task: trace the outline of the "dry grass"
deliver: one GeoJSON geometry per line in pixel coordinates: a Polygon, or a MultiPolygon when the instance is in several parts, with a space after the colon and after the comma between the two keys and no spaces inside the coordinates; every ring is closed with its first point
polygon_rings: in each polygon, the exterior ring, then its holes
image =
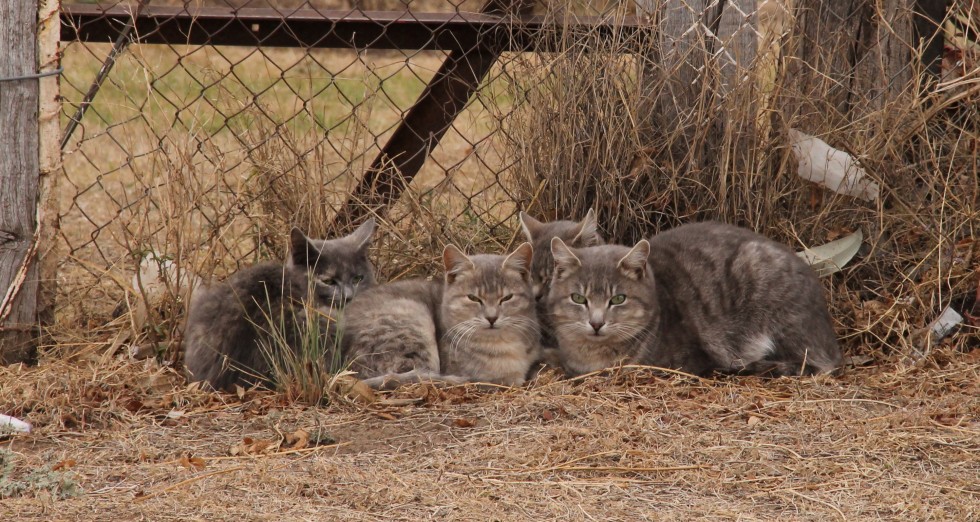
{"type": "MultiPolygon", "coordinates": [[[[502,250],[517,237],[512,214],[520,207],[546,217],[579,217],[595,206],[605,235],[625,242],[678,223],[713,218],[746,225],[795,247],[817,245],[859,227],[868,239],[858,258],[845,272],[825,279],[841,340],[850,354],[869,355],[877,365],[850,368],[839,378],[763,381],[746,378],[706,380],[631,369],[569,381],[549,376],[521,390],[409,387],[368,406],[339,396],[322,408],[303,407],[284,393],[209,394],[186,385],[170,366],[179,345],[183,303],[173,287],[140,319],[131,275],[148,251],[170,260],[183,272],[220,277],[259,258],[281,255],[288,225],[299,224],[314,234],[329,234],[336,207],[439,65],[441,54],[135,46],[118,65],[65,159],[61,236],[69,253],[59,275],[58,321],[51,329],[53,345],[37,367],[0,367],[0,411],[34,422],[35,433],[0,440],[0,448],[15,452],[17,477],[48,466],[73,472],[85,494],[57,502],[40,492],[1,501],[2,519],[440,519],[471,520],[800,519],[970,520],[980,518],[980,360],[975,319],[936,348],[921,345],[921,332],[947,305],[978,315],[980,256],[977,242],[980,123],[976,62],[965,61],[927,96],[914,81],[883,93],[843,86],[851,111],[841,110],[842,83],[801,70],[797,53],[814,45],[782,33],[800,22],[786,19],[763,29],[759,47],[773,51],[739,76],[720,54],[704,59],[701,80],[693,91],[676,79],[691,71],[652,50],[629,58],[588,31],[568,40],[562,54],[506,56],[385,220],[375,250],[381,274],[390,278],[433,272],[440,247],[449,241],[487,251],[502,250]],[[883,200],[871,204],[836,195],[798,179],[786,137],[795,127],[852,153],[883,188],[883,200]],[[119,354],[121,348],[150,345],[165,356],[136,363],[119,354]],[[316,444],[277,443],[298,429],[309,433],[316,444]],[[272,441],[273,454],[248,455],[261,441],[272,441]]],[[[107,48],[74,44],[66,50],[65,97],[76,103],[107,48]]],[[[814,53],[830,61],[838,50],[829,45],[814,53]]]]}
{"type": "MultiPolygon", "coordinates": [[[[712,218],[743,225],[802,250],[861,228],[867,240],[857,260],[843,273],[826,280],[838,331],[850,353],[922,355],[921,332],[948,306],[976,315],[980,259],[977,247],[980,103],[975,62],[969,52],[944,81],[926,93],[909,70],[884,88],[864,89],[829,73],[821,76],[800,65],[804,49],[827,66],[848,48],[817,42],[792,15],[771,13],[759,23],[759,57],[755,61],[694,47],[671,54],[648,40],[605,38],[592,29],[562,32],[559,53],[505,55],[381,224],[374,257],[380,274],[386,279],[436,273],[440,248],[450,241],[475,251],[502,251],[517,238],[515,212],[522,207],[542,217],[577,217],[595,207],[604,236],[622,243],[681,223],[712,218]],[[853,154],[882,189],[882,200],[870,203],[835,194],[798,178],[787,135],[790,128],[801,129],[853,154]]],[[[148,321],[112,321],[111,310],[130,309],[144,298],[130,283],[133,271],[147,253],[171,260],[179,272],[218,278],[262,258],[283,256],[286,232],[294,224],[319,237],[340,234],[332,220],[351,189],[439,65],[441,53],[138,46],[121,60],[90,113],[84,136],[66,155],[61,231],[70,254],[63,267],[54,344],[116,339],[115,329],[129,323],[133,343],[165,343],[168,360],[176,357],[183,305],[175,294],[151,307],[148,321]]],[[[70,75],[64,90],[70,106],[85,88],[85,71],[94,73],[101,47],[72,44],[65,55],[70,75]]],[[[853,72],[856,78],[895,76],[869,51],[853,72]]],[[[603,9],[615,21],[632,10],[591,5],[574,6],[577,14],[592,14],[603,9]]],[[[544,14],[558,18],[572,14],[556,5],[544,14]]],[[[976,324],[960,332],[977,342],[976,324]]]]}
{"type": "MultiPolygon", "coordinates": [[[[623,244],[684,223],[713,219],[745,226],[799,250],[825,243],[860,228],[867,240],[856,261],[842,273],[826,280],[832,311],[847,347],[854,353],[922,355],[921,331],[949,305],[958,311],[980,314],[980,250],[976,241],[980,219],[980,124],[977,50],[968,51],[943,80],[927,88],[914,61],[920,50],[904,47],[914,63],[891,69],[872,46],[855,59],[845,42],[816,39],[805,23],[816,14],[784,11],[781,2],[767,2],[768,17],[760,17],[759,53],[753,61],[737,55],[739,36],[719,32],[725,52],[710,53],[721,45],[717,40],[695,41],[696,30],[661,45],[633,39],[610,40],[593,31],[562,35],[563,53],[520,58],[510,69],[514,76],[532,78],[526,99],[503,124],[510,149],[514,151],[513,177],[531,213],[550,218],[580,217],[594,207],[603,235],[623,244]],[[799,178],[788,129],[799,129],[853,155],[871,179],[882,186],[881,200],[870,202],[843,196],[799,178]],[[833,69],[830,64],[844,59],[856,61],[852,68],[833,69]]],[[[899,27],[904,11],[883,13],[899,27]]],[[[963,334],[980,340],[976,323],[963,334]]],[[[883,46],[896,44],[880,33],[883,46]]]]}
{"type": "Polygon", "coordinates": [[[525,389],[489,392],[463,387],[412,386],[367,406],[339,399],[326,408],[305,408],[268,393],[247,392],[242,398],[190,390],[167,369],[115,360],[48,360],[38,368],[0,368],[0,409],[33,421],[36,431],[1,443],[15,454],[18,473],[58,463],[72,472],[85,494],[62,501],[28,495],[2,500],[0,514],[20,520],[95,520],[101,518],[171,520],[301,519],[306,520],[634,520],[638,519],[795,520],[974,520],[980,513],[980,387],[980,350],[967,356],[943,349],[914,365],[895,364],[849,369],[842,378],[763,381],[750,378],[701,379],[630,369],[568,381],[547,376],[525,389]],[[232,448],[276,440],[303,429],[313,442],[294,448],[284,444],[260,454],[230,454],[232,448]]]}

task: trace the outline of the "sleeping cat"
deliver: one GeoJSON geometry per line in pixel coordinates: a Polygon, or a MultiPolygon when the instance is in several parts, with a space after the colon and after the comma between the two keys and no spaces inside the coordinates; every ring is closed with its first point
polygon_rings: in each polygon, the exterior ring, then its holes
{"type": "Polygon", "coordinates": [[[749,230],[719,223],[697,223],[675,228],[629,247],[610,245],[575,250],[556,237],[551,244],[556,267],[547,303],[555,323],[562,365],[572,374],[581,374],[625,363],[666,367],[696,374],[722,372],[779,375],[816,374],[835,370],[842,360],[823,293],[815,272],[789,249],[749,230]]]}
{"type": "Polygon", "coordinates": [[[486,382],[514,386],[523,384],[531,364],[538,358],[539,332],[530,280],[530,269],[533,251],[530,244],[524,243],[508,256],[492,255],[467,256],[454,246],[448,245],[443,252],[445,275],[444,281],[410,280],[379,286],[364,293],[345,310],[343,345],[345,358],[362,379],[374,388],[389,388],[403,383],[430,380],[449,382],[486,382]]]}
{"type": "Polygon", "coordinates": [[[184,362],[191,381],[206,381],[213,389],[228,389],[236,384],[245,385],[269,382],[271,370],[267,352],[274,344],[273,329],[294,350],[303,345],[304,336],[313,335],[320,337],[325,354],[334,343],[334,322],[330,315],[333,309],[343,307],[361,290],[374,284],[373,268],[367,256],[375,223],[370,218],[349,236],[330,240],[313,240],[294,227],[291,232],[289,257],[286,263],[265,262],[237,272],[226,280],[197,291],[192,299],[186,324],[183,344],[185,351],[184,362]],[[307,325],[309,317],[315,317],[319,324],[307,325]]]}

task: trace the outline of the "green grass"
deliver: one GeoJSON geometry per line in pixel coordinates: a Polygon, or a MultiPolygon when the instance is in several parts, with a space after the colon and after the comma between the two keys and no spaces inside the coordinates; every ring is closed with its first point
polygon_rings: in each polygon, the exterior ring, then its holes
{"type": "Polygon", "coordinates": [[[0,449],[0,499],[20,497],[36,497],[41,494],[49,494],[55,499],[61,500],[78,496],[83,492],[72,473],[52,469],[57,466],[49,465],[20,474],[15,473],[15,453],[5,449],[0,449]]]}

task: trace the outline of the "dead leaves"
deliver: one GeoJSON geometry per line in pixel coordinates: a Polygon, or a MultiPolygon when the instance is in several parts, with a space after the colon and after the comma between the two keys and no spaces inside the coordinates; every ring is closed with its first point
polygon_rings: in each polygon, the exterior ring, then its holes
{"type": "Polygon", "coordinates": [[[461,417],[457,418],[452,422],[453,426],[460,428],[472,428],[478,425],[480,419],[473,418],[461,417]]]}
{"type": "Polygon", "coordinates": [[[180,458],[178,462],[181,466],[189,470],[195,470],[199,471],[206,468],[206,464],[205,460],[199,457],[194,457],[189,455],[185,455],[180,458]]]}
{"type": "Polygon", "coordinates": [[[560,405],[554,408],[547,408],[542,410],[539,416],[541,420],[546,422],[550,422],[562,417],[567,417],[568,413],[565,408],[560,405]]]}
{"type": "Polygon", "coordinates": [[[54,465],[51,469],[53,471],[65,471],[71,469],[77,465],[77,460],[69,458],[60,461],[54,465]]]}
{"type": "Polygon", "coordinates": [[[288,452],[292,452],[334,443],[333,439],[328,435],[320,435],[313,438],[307,430],[299,429],[293,432],[281,434],[279,440],[263,439],[255,439],[251,437],[244,437],[241,443],[232,446],[229,451],[230,456],[246,456],[269,455],[288,452]]]}
{"type": "Polygon", "coordinates": [[[329,392],[361,404],[371,404],[377,401],[377,395],[373,389],[365,383],[351,374],[345,374],[341,373],[334,377],[329,384],[329,392]]]}

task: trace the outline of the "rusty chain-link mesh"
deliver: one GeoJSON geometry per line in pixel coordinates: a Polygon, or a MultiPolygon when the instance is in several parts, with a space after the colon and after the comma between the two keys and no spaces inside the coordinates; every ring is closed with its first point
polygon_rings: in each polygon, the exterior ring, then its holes
{"type": "MultiPolygon", "coordinates": [[[[139,263],[180,271],[174,278],[222,276],[263,256],[281,256],[289,226],[296,225],[315,237],[343,233],[350,227],[337,216],[364,202],[350,197],[451,52],[446,50],[316,48],[332,34],[297,34],[291,43],[286,29],[270,44],[255,25],[233,19],[209,28],[208,38],[227,44],[131,43],[122,50],[64,151],[64,180],[61,184],[60,235],[66,249],[59,307],[68,323],[102,326],[108,311],[129,299],[139,263]],[[241,34],[243,24],[257,34],[251,42],[224,33],[241,34]]],[[[501,248],[513,239],[516,211],[532,197],[507,173],[515,160],[501,125],[532,86],[511,72],[544,63],[524,53],[507,52],[493,60],[490,70],[406,188],[384,211],[383,244],[399,255],[381,255],[379,270],[393,277],[417,271],[431,262],[442,243],[453,241],[477,248],[501,248]]],[[[415,36],[419,47],[435,46],[435,32],[453,16],[474,18],[483,8],[482,1],[251,1],[213,0],[188,2],[155,0],[149,3],[99,3],[97,10],[138,12],[141,18],[154,17],[149,25],[136,24],[131,39],[150,38],[171,18],[209,15],[208,8],[263,17],[262,29],[305,17],[357,20],[398,16],[403,20],[428,20],[412,30],[434,32],[415,36]]],[[[108,34],[102,41],[63,41],[63,122],[68,126],[113,47],[108,34]]],[[[562,10],[562,14],[607,24],[635,18],[636,7],[601,3],[562,10]]],[[[70,29],[75,36],[104,21],[91,15],[70,29]]],[[[64,5],[67,12],[91,13],[95,6],[64,5]]],[[[110,22],[119,30],[127,19],[118,16],[110,22]]],[[[507,5],[505,14],[515,14],[519,7],[507,5]]]]}

